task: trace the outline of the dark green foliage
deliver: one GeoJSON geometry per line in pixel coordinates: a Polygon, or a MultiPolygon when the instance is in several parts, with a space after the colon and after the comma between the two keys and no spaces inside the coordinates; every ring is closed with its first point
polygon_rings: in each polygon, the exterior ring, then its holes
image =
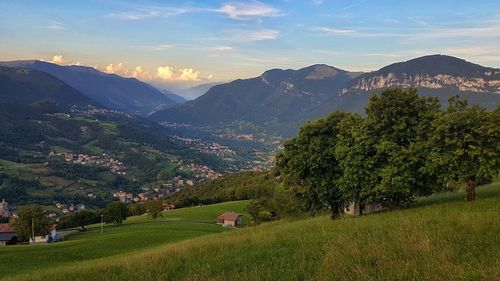
{"type": "Polygon", "coordinates": [[[128,212],[130,216],[137,216],[145,214],[147,211],[147,206],[143,203],[138,203],[129,206],[129,210],[128,212]]]}
{"type": "Polygon", "coordinates": [[[373,142],[371,138],[366,135],[364,128],[364,121],[358,114],[353,114],[341,121],[339,125],[341,132],[338,136],[338,142],[335,150],[335,154],[339,162],[339,166],[342,171],[338,184],[343,194],[350,202],[354,202],[359,205],[360,214],[362,214],[363,206],[368,203],[372,202],[376,200],[376,195],[374,191],[374,187],[377,179],[376,173],[374,173],[375,161],[375,152],[372,146],[373,142]]]}
{"type": "Polygon", "coordinates": [[[251,201],[247,207],[246,210],[251,216],[254,223],[259,223],[272,220],[289,217],[294,217],[304,213],[303,207],[293,192],[286,190],[275,190],[272,196],[263,197],[251,201]]]}
{"type": "Polygon", "coordinates": [[[285,183],[305,204],[306,209],[314,212],[322,210],[326,208],[331,212],[332,218],[338,217],[348,201],[340,189],[339,182],[342,172],[335,154],[335,148],[338,142],[338,135],[340,131],[339,125],[344,119],[349,118],[350,114],[339,112],[335,112],[328,116],[327,118],[312,122],[302,127],[297,137],[285,143],[285,150],[278,157],[277,166],[283,177],[285,183]]]}
{"type": "MultiPolygon", "coordinates": [[[[329,209],[334,219],[348,202],[356,202],[362,208],[367,203],[379,203],[391,209],[410,206],[416,196],[424,196],[446,188],[457,181],[467,182],[468,200],[473,200],[475,196],[473,191],[479,179],[484,182],[498,174],[500,153],[500,110],[489,112],[476,106],[467,108],[467,101],[451,99],[450,106],[446,112],[442,112],[437,98],[420,97],[415,89],[391,89],[383,91],[380,95],[372,95],[366,110],[366,119],[354,114],[335,112],[326,118],[308,124],[301,129],[297,137],[287,142],[284,151],[278,155],[277,167],[287,188],[295,193],[305,204],[305,208],[310,211],[329,209]]],[[[263,210],[264,203],[252,207],[252,213],[257,214],[263,210]]]]}
{"type": "Polygon", "coordinates": [[[24,179],[6,174],[0,172],[0,197],[6,200],[12,204],[25,204],[29,202],[29,197],[26,191],[28,188],[33,189],[40,189],[41,187],[39,180],[32,180],[24,179]]]}
{"type": "Polygon", "coordinates": [[[430,153],[432,157],[429,163],[429,170],[437,171],[442,182],[447,183],[451,181],[466,183],[467,201],[476,200],[475,188],[478,183],[486,181],[497,175],[500,167],[500,107],[493,111],[487,111],[477,106],[468,106],[467,101],[452,96],[447,111],[442,114],[433,123],[435,133],[430,141],[431,147],[430,153]]]}
{"type": "Polygon", "coordinates": [[[400,89],[385,90],[379,95],[373,95],[366,109],[367,116],[362,129],[370,143],[367,144],[372,154],[373,166],[371,172],[375,174],[377,178],[374,188],[378,202],[392,208],[404,207],[412,202],[415,195],[428,195],[437,187],[437,179],[430,174],[425,172],[425,166],[427,162],[427,154],[429,147],[427,140],[433,135],[432,122],[438,117],[440,106],[437,98],[420,97],[415,89],[404,90],[400,89]]]}
{"type": "Polygon", "coordinates": [[[127,218],[128,214],[128,210],[127,206],[123,203],[119,202],[112,202],[108,204],[108,206],[104,209],[103,213],[104,217],[104,221],[107,223],[112,223],[117,225],[121,225],[123,221],[127,218]]]}
{"type": "Polygon", "coordinates": [[[100,222],[100,214],[96,212],[88,210],[82,210],[75,213],[73,213],[62,218],[58,225],[58,229],[65,229],[69,228],[80,227],[84,231],[86,225],[94,224],[100,222]]]}
{"type": "Polygon", "coordinates": [[[163,205],[163,201],[161,200],[153,200],[151,201],[150,201],[145,204],[147,209],[148,214],[152,217],[153,220],[155,220],[159,217],[162,217],[163,205]]]}
{"type": "Polygon", "coordinates": [[[28,240],[32,235],[32,231],[34,228],[34,236],[44,236],[48,234],[50,230],[50,222],[44,213],[41,206],[37,205],[26,205],[22,207],[17,211],[18,217],[13,219],[11,223],[16,230],[19,240],[28,240]]]}
{"type": "Polygon", "coordinates": [[[95,166],[83,165],[68,163],[61,159],[55,159],[50,161],[48,166],[52,171],[52,175],[74,180],[81,178],[96,180],[99,179],[99,174],[106,171],[109,169],[99,166],[95,166]]]}
{"type": "Polygon", "coordinates": [[[202,183],[196,186],[184,189],[174,193],[168,197],[166,201],[174,204],[178,207],[183,207],[202,204],[211,204],[221,202],[239,200],[254,199],[273,195],[276,184],[273,176],[267,173],[257,172],[242,172],[229,175],[202,183]]]}

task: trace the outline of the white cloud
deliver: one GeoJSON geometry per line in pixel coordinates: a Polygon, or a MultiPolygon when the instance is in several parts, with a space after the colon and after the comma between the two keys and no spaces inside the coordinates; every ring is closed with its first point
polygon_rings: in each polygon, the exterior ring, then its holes
{"type": "Polygon", "coordinates": [[[318,27],[314,27],[310,30],[317,32],[334,36],[367,37],[398,37],[415,40],[445,39],[468,39],[491,38],[495,34],[500,34],[500,24],[494,22],[479,26],[471,27],[423,27],[421,26],[407,29],[393,28],[367,28],[356,30],[358,29],[341,29],[334,27],[326,27],[322,26],[318,27]]]}
{"type": "Polygon", "coordinates": [[[163,51],[174,47],[174,45],[168,44],[160,44],[162,45],[158,45],[152,46],[152,49],[155,51],[163,51]]]}
{"type": "Polygon", "coordinates": [[[209,50],[214,51],[229,51],[233,49],[233,47],[229,46],[217,46],[209,48],[209,50]]]}
{"type": "Polygon", "coordinates": [[[263,29],[259,30],[252,31],[242,30],[238,30],[234,32],[234,34],[228,39],[231,39],[238,42],[250,42],[254,41],[273,40],[277,38],[280,33],[278,30],[268,29],[263,29]]]}
{"type": "Polygon", "coordinates": [[[48,25],[46,27],[47,29],[58,30],[64,30],[66,29],[65,25],[59,22],[55,21],[50,21],[48,25]]]}
{"type": "Polygon", "coordinates": [[[200,76],[200,72],[192,68],[184,68],[176,70],[172,67],[170,66],[161,66],[157,68],[157,78],[164,79],[162,80],[179,81],[197,81],[201,80],[200,76]]]}
{"type": "Polygon", "coordinates": [[[156,11],[150,10],[152,11],[132,11],[120,12],[108,14],[108,17],[115,19],[122,20],[139,20],[156,17],[160,15],[160,13],[156,11]]]}
{"type": "Polygon", "coordinates": [[[130,73],[130,75],[136,78],[143,79],[149,79],[151,78],[151,74],[147,71],[141,66],[136,66],[130,73]]]}
{"type": "Polygon", "coordinates": [[[200,76],[200,72],[195,70],[191,68],[186,68],[179,70],[180,74],[178,77],[179,80],[186,81],[199,81],[200,79],[199,74],[200,76]]]}
{"type": "Polygon", "coordinates": [[[65,63],[65,60],[63,56],[61,55],[54,55],[51,61],[49,62],[61,65],[65,63]]]}
{"type": "Polygon", "coordinates": [[[255,1],[256,2],[250,3],[237,2],[224,4],[213,12],[221,13],[226,15],[232,19],[243,20],[247,20],[252,18],[269,17],[274,17],[282,15],[279,10],[273,7],[267,5],[263,3],[255,1]]]}
{"type": "MultiPolygon", "coordinates": [[[[200,81],[205,79],[201,77],[201,72],[193,68],[181,68],[177,69],[171,66],[166,65],[157,67],[155,71],[150,71],[140,65],[130,69],[126,67],[123,63],[111,63],[103,68],[103,71],[107,73],[120,75],[126,77],[133,77],[142,80],[152,81],[155,80],[163,80],[173,82],[187,82],[200,81]]],[[[97,69],[101,69],[99,66],[93,66],[97,69]]]]}
{"type": "Polygon", "coordinates": [[[174,76],[174,72],[173,67],[167,66],[161,66],[157,68],[157,76],[162,79],[167,80],[173,80],[174,76]]]}
{"type": "Polygon", "coordinates": [[[316,27],[312,29],[314,30],[312,31],[316,31],[329,34],[336,35],[350,35],[358,33],[354,30],[350,29],[342,29],[327,27],[316,27]]]}
{"type": "Polygon", "coordinates": [[[193,12],[198,10],[194,8],[192,9],[178,8],[174,7],[156,6],[133,5],[129,5],[131,10],[110,13],[105,16],[112,19],[128,21],[134,21],[147,19],[152,18],[161,17],[165,17],[178,15],[189,12],[193,12]]]}
{"type": "Polygon", "coordinates": [[[105,67],[105,72],[109,73],[120,74],[127,74],[125,70],[124,72],[123,64],[121,63],[117,63],[119,64],[109,64],[109,65],[105,67]]]}

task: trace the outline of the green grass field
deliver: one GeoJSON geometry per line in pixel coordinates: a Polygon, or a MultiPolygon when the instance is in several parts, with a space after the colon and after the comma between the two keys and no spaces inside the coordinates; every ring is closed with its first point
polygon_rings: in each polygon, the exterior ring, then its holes
{"type": "Polygon", "coordinates": [[[154,221],[148,216],[129,217],[122,226],[105,225],[103,234],[100,233],[100,225],[89,226],[87,233],[73,234],[67,237],[65,242],[41,245],[24,245],[5,247],[0,247],[0,278],[11,275],[33,272],[50,267],[76,264],[83,261],[110,257],[115,258],[119,256],[134,254],[141,250],[153,248],[162,245],[192,238],[208,234],[223,232],[229,230],[213,223],[219,214],[229,211],[234,211],[244,214],[243,224],[249,216],[244,210],[247,201],[236,201],[207,206],[180,209],[164,212],[163,216],[154,221]]]}
{"type": "MultiPolygon", "coordinates": [[[[128,249],[121,254],[111,257],[71,263],[70,258],[54,267],[30,272],[23,269],[15,251],[21,252],[22,247],[14,247],[0,251],[0,271],[13,267],[18,268],[5,280],[237,280],[497,280],[500,274],[500,190],[499,182],[478,188],[478,200],[472,203],[463,202],[463,194],[441,194],[419,201],[416,207],[406,210],[380,213],[359,217],[346,217],[333,222],[326,216],[290,221],[280,221],[243,229],[189,239],[184,238],[167,240],[135,251],[128,249]]],[[[143,218],[138,217],[131,220],[116,233],[111,226],[107,232],[110,236],[105,244],[89,246],[90,252],[103,252],[109,249],[99,249],[105,246],[117,251],[126,246],[122,235],[130,238],[135,236],[154,237],[148,227],[154,227],[143,218]],[[137,231],[125,235],[126,226],[137,231]]],[[[218,213],[224,204],[186,209],[168,213],[165,220],[173,225],[193,221],[208,222],[213,216],[208,212],[218,213]]],[[[44,255],[45,248],[85,243],[98,244],[98,234],[89,233],[77,236],[67,242],[33,248],[31,255],[44,255]]],[[[232,208],[241,207],[245,204],[236,203],[232,208]]],[[[64,250],[65,253],[76,253],[81,251],[64,250]]],[[[213,232],[224,231],[215,227],[213,232]]],[[[65,255],[55,251],[53,255],[65,255]]]]}

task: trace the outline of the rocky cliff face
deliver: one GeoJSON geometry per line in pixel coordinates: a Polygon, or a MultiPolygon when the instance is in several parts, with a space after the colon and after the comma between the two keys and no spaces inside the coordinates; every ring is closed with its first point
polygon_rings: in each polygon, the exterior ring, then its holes
{"type": "MultiPolygon", "coordinates": [[[[491,71],[486,71],[484,77],[466,77],[454,76],[447,74],[430,75],[424,74],[409,75],[405,73],[398,74],[394,73],[390,73],[386,75],[376,75],[367,77],[363,77],[357,81],[351,87],[341,89],[340,93],[343,94],[350,92],[356,92],[360,91],[367,92],[373,91],[379,89],[394,87],[401,87],[406,88],[411,87],[437,89],[449,88],[453,87],[465,92],[490,93],[500,94],[500,79],[491,79],[493,74],[491,71]]],[[[494,74],[494,76],[500,74],[500,70],[497,70],[494,74]]]]}
{"type": "Polygon", "coordinates": [[[364,74],[353,80],[345,87],[340,90],[340,94],[344,94],[352,92],[369,92],[381,89],[393,87],[401,87],[406,88],[411,87],[433,89],[450,89],[472,93],[489,93],[500,94],[500,69],[489,68],[476,65],[453,57],[434,55],[391,65],[374,72],[364,74]],[[449,66],[447,69],[443,66],[449,66]]]}

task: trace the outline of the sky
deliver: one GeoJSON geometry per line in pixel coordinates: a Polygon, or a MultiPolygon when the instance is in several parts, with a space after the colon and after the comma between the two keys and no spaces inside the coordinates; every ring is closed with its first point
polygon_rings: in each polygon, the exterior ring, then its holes
{"type": "Polygon", "coordinates": [[[299,68],[318,63],[327,64],[350,71],[371,71],[392,63],[430,54],[446,54],[456,56],[485,66],[500,67],[500,1],[423,0],[419,1],[334,0],[216,1],[121,1],[115,0],[49,1],[0,0],[0,60],[40,59],[64,65],[69,64],[89,65],[104,71],[132,77],[168,87],[185,87],[204,83],[254,77],[271,68],[299,68]]]}

